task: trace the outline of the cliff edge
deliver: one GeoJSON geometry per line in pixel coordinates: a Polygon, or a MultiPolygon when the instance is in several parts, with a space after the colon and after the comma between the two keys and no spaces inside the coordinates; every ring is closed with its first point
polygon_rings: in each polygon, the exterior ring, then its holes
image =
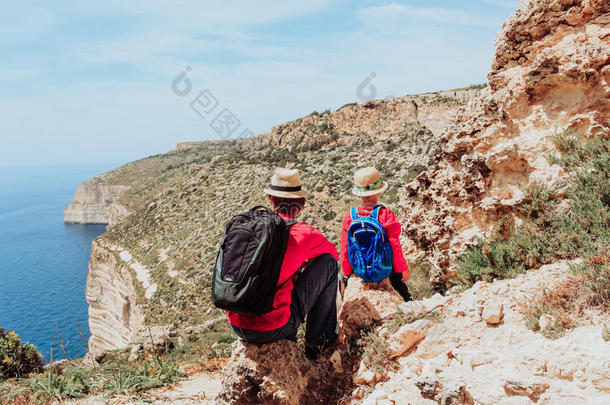
{"type": "Polygon", "coordinates": [[[64,222],[69,223],[96,224],[108,224],[110,221],[109,211],[111,206],[123,193],[129,189],[129,186],[104,184],[99,182],[95,178],[87,181],[79,185],[76,190],[73,200],[64,210],[64,222]]]}

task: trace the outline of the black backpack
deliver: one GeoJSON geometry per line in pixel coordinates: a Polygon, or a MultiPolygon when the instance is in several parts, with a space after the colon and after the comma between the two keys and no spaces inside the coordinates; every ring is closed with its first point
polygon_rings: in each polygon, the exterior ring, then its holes
{"type": "Polygon", "coordinates": [[[289,228],[296,222],[292,220],[284,221],[278,214],[265,207],[257,206],[246,212],[235,216],[227,224],[219,250],[213,274],[212,297],[213,304],[219,308],[246,315],[259,315],[270,312],[273,308],[273,303],[276,291],[281,287],[277,285],[279,280],[280,272],[286,249],[289,235],[289,228]]]}

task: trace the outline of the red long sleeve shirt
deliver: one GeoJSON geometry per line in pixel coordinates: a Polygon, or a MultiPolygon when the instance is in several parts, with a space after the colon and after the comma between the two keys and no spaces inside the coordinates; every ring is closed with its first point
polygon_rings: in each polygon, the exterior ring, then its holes
{"type": "MultiPolygon", "coordinates": [[[[305,223],[299,222],[290,227],[287,248],[282,264],[278,285],[287,282],[276,292],[272,311],[263,315],[251,316],[234,313],[227,311],[228,319],[231,325],[241,328],[259,331],[266,331],[280,328],[287,323],[291,315],[290,310],[294,285],[293,275],[310,260],[324,254],[331,254],[336,260],[339,256],[334,245],[326,239],[322,233],[312,226],[305,223]]],[[[284,219],[289,218],[281,214],[284,219]]]]}
{"type": "MultiPolygon", "coordinates": [[[[400,273],[409,272],[408,266],[404,257],[399,238],[401,231],[401,226],[395,215],[390,209],[384,207],[379,210],[378,219],[385,231],[392,248],[393,254],[393,272],[400,273]]],[[[342,270],[343,274],[347,277],[352,273],[352,267],[348,258],[348,249],[347,232],[352,220],[349,210],[343,222],[340,246],[340,254],[342,270]]],[[[358,216],[368,216],[373,209],[358,207],[358,216]]]]}

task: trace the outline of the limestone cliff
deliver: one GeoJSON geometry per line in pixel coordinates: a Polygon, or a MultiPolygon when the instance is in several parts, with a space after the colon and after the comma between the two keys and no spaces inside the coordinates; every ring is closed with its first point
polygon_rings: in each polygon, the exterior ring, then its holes
{"type": "Polygon", "coordinates": [[[102,239],[98,239],[93,242],[86,288],[86,297],[89,304],[89,325],[91,336],[89,343],[89,351],[95,356],[107,351],[126,347],[135,337],[141,325],[142,317],[138,308],[136,287],[137,271],[142,272],[142,267],[134,264],[128,252],[124,250],[106,243],[102,239]]]}
{"type": "Polygon", "coordinates": [[[432,279],[437,283],[453,278],[452,261],[476,235],[484,235],[503,214],[515,215],[514,209],[523,201],[523,194],[519,186],[536,180],[546,183],[558,194],[565,192],[562,168],[547,162],[546,153],[554,149],[551,138],[556,131],[567,130],[577,137],[610,136],[610,3],[605,0],[529,0],[521,2],[519,8],[504,24],[497,38],[492,70],[489,74],[489,87],[484,90],[480,99],[475,99],[459,113],[454,123],[444,134],[435,155],[438,162],[405,188],[400,204],[406,233],[405,244],[411,259],[426,254],[433,267],[432,279]]]}
{"type": "Polygon", "coordinates": [[[78,186],[73,201],[64,209],[64,222],[71,223],[98,224],[109,224],[109,211],[110,207],[130,186],[106,184],[96,181],[96,179],[91,179],[78,186]]]}

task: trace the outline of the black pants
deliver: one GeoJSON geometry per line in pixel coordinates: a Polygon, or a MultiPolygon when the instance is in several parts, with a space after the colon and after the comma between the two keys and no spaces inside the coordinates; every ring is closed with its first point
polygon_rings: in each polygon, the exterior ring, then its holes
{"type": "Polygon", "coordinates": [[[392,286],[396,291],[400,294],[404,301],[411,301],[411,294],[409,293],[407,285],[402,281],[402,273],[392,272],[389,278],[392,286]]]}
{"type": "Polygon", "coordinates": [[[336,302],[338,275],[337,261],[328,253],[311,260],[296,280],[292,294],[291,315],[287,324],[280,328],[268,331],[258,331],[245,329],[232,326],[236,334],[241,338],[250,343],[259,344],[269,343],[284,339],[296,341],[296,335],[299,325],[306,321],[305,338],[306,346],[317,349],[323,347],[327,344],[336,340],[338,333],[336,302]]]}

